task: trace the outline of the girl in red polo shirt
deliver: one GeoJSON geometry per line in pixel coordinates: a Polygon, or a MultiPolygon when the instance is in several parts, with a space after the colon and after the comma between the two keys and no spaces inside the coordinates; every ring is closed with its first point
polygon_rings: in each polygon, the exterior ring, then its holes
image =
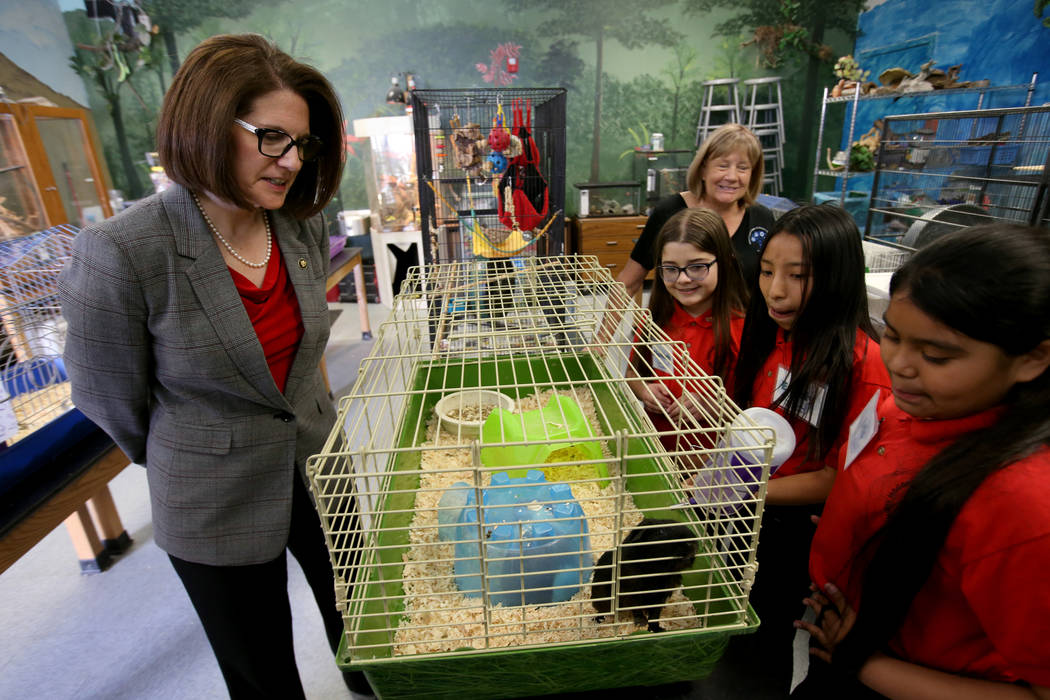
{"type": "MultiPolygon", "coordinates": [[[[654,324],[661,328],[671,340],[685,342],[691,359],[707,374],[727,378],[734,365],[744,321],[746,290],[728,232],[720,216],[706,208],[683,209],[670,218],[660,230],[655,243],[656,274],[649,303],[654,324]]],[[[627,376],[654,379],[629,383],[633,392],[643,403],[656,429],[662,432],[675,430],[684,404],[678,401],[683,391],[681,384],[672,378],[676,374],[673,354],[666,343],[640,338],[638,348],[632,355],[627,376]]],[[[667,448],[673,451],[676,438],[673,434],[660,436],[667,448]]]]}
{"type": "Polygon", "coordinates": [[[892,382],[892,400],[880,405],[877,433],[837,480],[813,542],[809,568],[820,592],[806,601],[818,612],[818,625],[798,623],[813,634],[815,655],[832,665],[814,664],[804,689],[812,696],[862,697],[857,681],[885,697],[1050,697],[1050,478],[1050,241],[1046,230],[996,223],[953,233],[918,251],[893,277],[881,352],[892,382]]]}
{"type": "Polygon", "coordinates": [[[807,555],[814,528],[809,516],[818,513],[836,477],[836,456],[867,405],[872,412],[879,398],[888,394],[889,380],[880,358],[868,312],[861,236],[851,216],[837,206],[801,206],[784,214],[776,223],[760,255],[760,272],[752,294],[736,369],[733,397],[743,407],[758,406],[775,410],[788,420],[796,436],[796,451],[769,479],[757,554],[759,567],[750,598],[762,621],[759,632],[734,644],[745,657],[762,658],[763,674],[756,674],[754,696],[765,691],[784,697],[790,686],[792,623],[800,615],[799,599],[808,589],[807,555]]]}

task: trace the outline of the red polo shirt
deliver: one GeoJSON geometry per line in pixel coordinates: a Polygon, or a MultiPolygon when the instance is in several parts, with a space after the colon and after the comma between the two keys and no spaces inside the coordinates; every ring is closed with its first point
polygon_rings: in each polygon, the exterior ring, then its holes
{"type": "Polygon", "coordinates": [[[283,393],[289,372],[304,331],[297,298],[286,268],[275,235],[272,240],[272,254],[261,286],[257,287],[243,275],[229,267],[231,275],[265,354],[266,359],[278,389],[283,393]]]}
{"type": "MultiPolygon", "coordinates": [[[[948,672],[1001,681],[1020,681],[1050,687],[1050,449],[1044,446],[1034,454],[991,475],[973,494],[954,522],[930,576],[914,600],[901,629],[891,643],[891,650],[903,659],[948,672]]],[[[830,580],[840,587],[856,610],[862,603],[859,591],[862,564],[856,557],[864,543],[885,521],[889,510],[918,471],[936,454],[963,435],[990,425],[1000,416],[998,409],[956,420],[920,421],[899,410],[891,397],[880,405],[880,430],[850,467],[838,475],[813,540],[810,558],[810,575],[819,586],[830,580]]]]}
{"type": "MultiPolygon", "coordinates": [[[[692,316],[676,300],[674,313],[663,330],[674,341],[680,341],[686,344],[691,359],[707,374],[714,375],[715,344],[714,319],[710,311],[700,316],[692,316]]],[[[731,348],[730,361],[732,367],[739,351],[741,337],[745,320],[743,316],[735,316],[730,319],[730,336],[731,348]]],[[[667,382],[676,396],[681,396],[681,387],[675,382],[667,382]]],[[[671,376],[671,374],[657,369],[657,374],[661,376],[671,376]]],[[[724,382],[728,379],[723,377],[724,382]]]]}
{"type": "MultiPolygon", "coordinates": [[[[671,340],[685,343],[691,359],[707,374],[714,375],[715,336],[713,325],[713,315],[709,312],[697,317],[691,316],[676,300],[674,313],[663,329],[671,340]]],[[[675,375],[683,373],[681,368],[672,367],[670,361],[660,361],[655,354],[651,362],[656,377],[666,377],[664,384],[675,397],[681,397],[683,389],[680,382],[674,379],[675,375]]],[[[734,365],[739,349],[745,319],[741,316],[730,318],[730,336],[731,346],[730,365],[734,365]]],[[[658,414],[647,412],[657,431],[669,431],[679,429],[670,423],[662,413],[658,414]]],[[[725,384],[730,378],[723,378],[725,384]]]]}
{"type": "MultiPolygon", "coordinates": [[[[890,384],[888,374],[881,360],[878,344],[858,329],[854,350],[850,393],[847,405],[847,413],[839,434],[833,444],[826,460],[810,460],[806,458],[809,432],[814,427],[805,419],[790,415],[781,407],[774,409],[787,418],[791,424],[796,438],[795,452],[770,478],[776,478],[818,470],[826,463],[834,462],[841,448],[847,441],[850,425],[862,411],[876,391],[882,390],[882,397],[889,395],[890,384]]],[[[778,380],[789,372],[792,356],[792,342],[786,339],[782,329],[778,329],[775,347],[757,375],[753,387],[751,405],[769,409],[772,405],[778,380]]]]}

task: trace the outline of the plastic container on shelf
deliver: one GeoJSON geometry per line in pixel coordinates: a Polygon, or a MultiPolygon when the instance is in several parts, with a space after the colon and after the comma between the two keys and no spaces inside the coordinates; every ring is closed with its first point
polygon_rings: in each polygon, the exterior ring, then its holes
{"type": "Polygon", "coordinates": [[[477,507],[475,489],[464,482],[458,482],[445,491],[439,503],[439,539],[455,542],[454,574],[457,587],[468,597],[481,597],[484,593],[479,542],[485,541],[486,579],[490,605],[537,605],[566,601],[576,593],[590,574],[591,560],[588,528],[584,512],[575,499],[568,484],[547,482],[540,470],[529,470],[523,478],[512,478],[505,471],[493,474],[489,487],[482,489],[482,508],[477,507]]]}
{"type": "Polygon", "coordinates": [[[773,213],[775,218],[778,218],[785,213],[797,207],[799,205],[788,198],[761,193],[757,198],[758,203],[770,209],[773,213]]]}
{"type": "Polygon", "coordinates": [[[845,207],[862,231],[865,226],[871,193],[867,191],[851,190],[846,193],[845,201],[841,200],[841,191],[814,192],[813,197],[813,204],[823,204],[828,202],[845,207]]]}
{"type": "Polygon", "coordinates": [[[867,272],[865,276],[869,314],[870,319],[878,334],[881,335],[885,327],[883,316],[888,306],[890,297],[889,290],[889,285],[893,272],[867,272]]]}

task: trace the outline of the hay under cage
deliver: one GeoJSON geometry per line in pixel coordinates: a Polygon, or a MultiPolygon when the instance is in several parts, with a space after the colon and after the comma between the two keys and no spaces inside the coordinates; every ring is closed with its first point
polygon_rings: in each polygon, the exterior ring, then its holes
{"type": "Polygon", "coordinates": [[[496,268],[482,261],[412,269],[349,395],[340,400],[337,427],[307,468],[335,569],[337,598],[346,628],[344,665],[364,671],[381,697],[453,697],[469,686],[472,697],[505,697],[698,678],[708,675],[731,634],[752,630],[758,622],[747,604],[773,434],[744,421],[719,381],[698,370],[682,344],[671,342],[593,258],[529,258],[496,268]],[[657,432],[624,378],[636,338],[646,338],[653,355],[672,360],[683,391],[675,430],[657,432]],[[741,470],[740,454],[731,452],[729,432],[747,430],[759,446],[741,470]],[[641,652],[650,660],[643,669],[629,660],[641,652]]]}

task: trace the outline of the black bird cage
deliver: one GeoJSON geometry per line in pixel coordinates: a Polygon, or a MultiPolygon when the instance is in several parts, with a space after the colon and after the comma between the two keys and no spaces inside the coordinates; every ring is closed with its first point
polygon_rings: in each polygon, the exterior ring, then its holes
{"type": "Polygon", "coordinates": [[[513,258],[563,255],[565,248],[565,157],[566,91],[562,88],[508,88],[500,89],[420,89],[412,92],[412,109],[416,151],[421,224],[427,264],[485,259],[500,267],[510,265],[513,258]]]}

